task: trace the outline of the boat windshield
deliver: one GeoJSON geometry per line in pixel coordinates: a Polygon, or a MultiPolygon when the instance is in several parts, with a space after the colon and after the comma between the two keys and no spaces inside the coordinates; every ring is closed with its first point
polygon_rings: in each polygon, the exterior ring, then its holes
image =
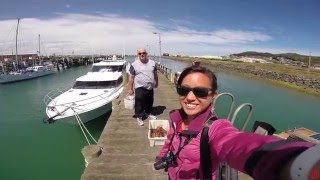
{"type": "Polygon", "coordinates": [[[121,65],[117,66],[93,66],[91,70],[91,72],[122,72],[123,68],[123,66],[121,65]]]}
{"type": "Polygon", "coordinates": [[[73,89],[101,89],[112,88],[116,87],[117,83],[116,79],[115,81],[88,81],[90,82],[86,81],[78,81],[74,84],[73,89]]]}

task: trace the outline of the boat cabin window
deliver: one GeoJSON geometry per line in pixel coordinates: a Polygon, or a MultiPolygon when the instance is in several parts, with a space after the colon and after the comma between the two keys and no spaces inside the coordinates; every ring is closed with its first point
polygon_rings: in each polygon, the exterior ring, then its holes
{"type": "Polygon", "coordinates": [[[117,66],[93,66],[91,70],[91,72],[122,72],[123,68],[123,66],[121,65],[117,66]]]}
{"type": "Polygon", "coordinates": [[[78,81],[74,84],[73,89],[101,89],[112,88],[117,86],[117,80],[113,81],[90,81],[92,82],[84,81],[78,81]]]}

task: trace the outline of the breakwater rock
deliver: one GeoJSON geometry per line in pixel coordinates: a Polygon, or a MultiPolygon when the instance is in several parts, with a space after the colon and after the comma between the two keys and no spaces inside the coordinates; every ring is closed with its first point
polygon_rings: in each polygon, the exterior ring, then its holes
{"type": "Polygon", "coordinates": [[[298,86],[305,88],[310,88],[320,92],[320,79],[310,78],[307,77],[288,74],[287,73],[277,72],[261,69],[258,68],[253,65],[243,66],[245,67],[239,66],[237,66],[233,64],[219,63],[210,64],[210,65],[218,69],[224,70],[228,70],[237,72],[242,73],[248,73],[264,78],[280,81],[296,84],[298,86]]]}

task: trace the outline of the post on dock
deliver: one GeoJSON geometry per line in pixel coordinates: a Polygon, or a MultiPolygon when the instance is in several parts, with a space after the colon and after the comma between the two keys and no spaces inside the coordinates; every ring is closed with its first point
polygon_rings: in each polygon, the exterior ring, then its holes
{"type": "Polygon", "coordinates": [[[102,148],[100,146],[96,145],[87,145],[89,146],[85,146],[81,151],[85,159],[85,164],[86,162],[85,166],[87,167],[90,162],[92,162],[92,161],[100,156],[102,152],[102,148]]]}

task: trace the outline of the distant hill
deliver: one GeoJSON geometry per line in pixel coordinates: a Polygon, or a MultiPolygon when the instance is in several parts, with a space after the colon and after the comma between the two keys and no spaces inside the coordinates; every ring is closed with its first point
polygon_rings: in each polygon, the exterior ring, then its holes
{"type": "MultiPolygon", "coordinates": [[[[305,55],[301,55],[296,53],[287,53],[277,54],[265,53],[250,51],[246,51],[248,52],[244,52],[236,54],[231,54],[231,56],[238,56],[255,57],[263,57],[267,58],[268,57],[272,57],[273,59],[277,59],[281,57],[288,59],[290,59],[294,61],[299,61],[303,62],[307,64],[309,60],[309,56],[305,55]]],[[[314,64],[320,64],[320,57],[318,56],[311,56],[311,63],[314,64]]]]}

